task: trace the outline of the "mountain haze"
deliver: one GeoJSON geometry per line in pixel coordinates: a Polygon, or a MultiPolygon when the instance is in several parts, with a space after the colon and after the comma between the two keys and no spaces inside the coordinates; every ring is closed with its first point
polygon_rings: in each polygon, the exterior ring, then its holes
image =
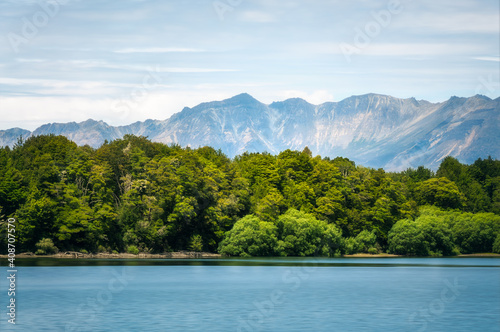
{"type": "Polygon", "coordinates": [[[286,149],[302,150],[307,145],[314,154],[333,157],[343,156],[369,167],[382,167],[388,170],[400,170],[421,165],[435,169],[446,155],[450,155],[466,163],[471,163],[478,158],[500,157],[500,98],[492,99],[479,95],[468,98],[453,97],[444,102],[436,103],[411,98],[401,99],[385,95],[371,94],[350,97],[338,102],[328,102],[316,106],[298,98],[290,99],[266,105],[247,94],[241,94],[229,99],[205,103],[192,108],[186,108],[166,120],[148,120],[125,126],[113,127],[101,121],[88,120],[80,123],[53,123],[44,125],[31,132],[17,128],[0,131],[0,145],[14,145],[21,134],[25,139],[32,135],[52,134],[63,135],[81,145],[99,146],[105,141],[120,138],[127,134],[147,136],[150,140],[169,144],[174,143],[184,146],[198,147],[208,145],[221,150],[230,157],[249,151],[278,153],[286,149]]]}

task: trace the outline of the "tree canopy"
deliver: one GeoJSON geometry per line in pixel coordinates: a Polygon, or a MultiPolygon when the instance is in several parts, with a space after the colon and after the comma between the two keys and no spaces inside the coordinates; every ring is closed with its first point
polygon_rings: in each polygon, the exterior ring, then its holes
{"type": "MultiPolygon", "coordinates": [[[[314,156],[306,146],[302,151],[285,150],[277,155],[266,153],[245,153],[230,160],[220,151],[209,147],[189,148],[152,142],[146,138],[129,135],[96,148],[78,146],[63,136],[43,135],[21,141],[13,148],[0,148],[0,216],[17,219],[16,232],[20,251],[86,251],[91,252],[134,251],[158,253],[177,250],[216,251],[229,255],[286,255],[290,256],[327,255],[365,251],[375,252],[388,250],[409,254],[417,254],[489,251],[498,240],[498,216],[500,212],[500,162],[491,158],[479,159],[471,165],[466,165],[451,157],[445,158],[436,173],[422,166],[397,173],[363,167],[347,159],[314,156]],[[451,215],[428,215],[426,206],[434,206],[433,211],[444,211],[451,215]],[[422,239],[421,247],[412,244],[414,237],[422,239]]],[[[1,250],[6,251],[6,230],[2,227],[0,233],[1,250]]]]}

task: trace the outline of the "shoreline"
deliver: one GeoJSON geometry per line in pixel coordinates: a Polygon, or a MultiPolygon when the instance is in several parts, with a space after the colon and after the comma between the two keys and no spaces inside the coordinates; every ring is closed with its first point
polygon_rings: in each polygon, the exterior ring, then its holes
{"type": "MultiPolygon", "coordinates": [[[[24,253],[18,254],[15,258],[25,259],[26,258],[45,258],[68,259],[122,259],[208,259],[231,258],[240,258],[238,257],[227,257],[217,253],[201,252],[186,252],[173,252],[160,254],[138,253],[140,254],[118,253],[99,253],[95,254],[89,253],[88,254],[77,252],[66,252],[49,255],[36,255],[32,253],[24,253]]],[[[399,255],[383,253],[379,254],[357,253],[359,254],[343,255],[339,258],[424,258],[435,258],[433,257],[422,257],[399,255]]],[[[500,254],[492,253],[475,253],[473,254],[463,254],[454,256],[436,257],[439,258],[450,258],[457,257],[461,258],[474,257],[481,257],[500,258],[500,254]]],[[[9,255],[0,255],[0,259],[7,259],[9,255]]],[[[254,258],[263,258],[261,257],[251,257],[254,258]]]]}
{"type": "Polygon", "coordinates": [[[394,258],[403,257],[407,257],[409,256],[390,254],[384,253],[378,254],[358,253],[357,254],[343,255],[340,257],[347,258],[394,258]]]}
{"type": "MultiPolygon", "coordinates": [[[[222,258],[222,255],[214,253],[204,252],[173,252],[160,254],[138,253],[140,254],[118,253],[96,253],[98,254],[73,252],[65,252],[49,255],[36,255],[32,253],[23,253],[17,254],[15,258],[47,258],[70,259],[197,259],[202,258],[206,259],[217,258],[222,258]]],[[[0,255],[0,258],[8,258],[8,255],[0,255]]]]}
{"type": "Polygon", "coordinates": [[[500,257],[500,254],[492,253],[475,253],[473,254],[464,254],[458,255],[455,257],[500,257]]]}

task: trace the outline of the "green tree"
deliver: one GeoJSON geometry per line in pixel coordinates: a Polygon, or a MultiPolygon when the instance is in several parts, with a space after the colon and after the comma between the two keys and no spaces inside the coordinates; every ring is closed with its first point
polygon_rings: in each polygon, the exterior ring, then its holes
{"type": "Polygon", "coordinates": [[[434,205],[443,208],[461,208],[463,205],[464,198],[455,183],[446,178],[440,177],[442,178],[432,178],[421,183],[416,187],[415,192],[416,200],[419,205],[434,205]]]}
{"type": "Polygon", "coordinates": [[[277,222],[279,235],[278,250],[281,255],[290,256],[320,256],[329,255],[333,256],[341,246],[341,232],[334,224],[328,224],[324,221],[318,220],[312,215],[292,209],[290,209],[283,215],[279,217],[277,222]]]}
{"type": "Polygon", "coordinates": [[[454,213],[447,216],[450,221],[452,234],[456,245],[460,248],[460,252],[465,254],[474,253],[483,253],[491,251],[495,240],[498,234],[500,234],[500,216],[489,213],[481,213],[477,214],[465,213],[454,213]]]}
{"type": "Polygon", "coordinates": [[[219,252],[224,255],[233,256],[240,256],[244,257],[253,256],[271,256],[275,254],[275,249],[277,245],[277,228],[273,223],[260,220],[257,216],[249,215],[237,221],[231,230],[227,232],[224,240],[220,243],[219,252]]]}
{"type": "Polygon", "coordinates": [[[393,227],[389,233],[389,251],[396,254],[406,255],[429,256],[439,256],[443,255],[448,256],[452,255],[456,253],[455,247],[450,229],[444,218],[438,216],[428,215],[422,215],[414,220],[405,219],[398,221],[393,227]]]}
{"type": "Polygon", "coordinates": [[[48,254],[53,254],[58,252],[59,251],[57,247],[54,244],[52,240],[48,238],[45,238],[40,240],[40,241],[35,244],[38,249],[36,253],[41,255],[48,254]]]}
{"type": "Polygon", "coordinates": [[[389,247],[389,252],[394,254],[416,256],[414,255],[425,256],[429,255],[429,244],[425,239],[425,235],[421,230],[418,223],[409,219],[404,219],[399,221],[394,225],[389,233],[388,239],[389,247]]]}
{"type": "Polygon", "coordinates": [[[196,234],[191,237],[189,249],[192,251],[196,252],[200,252],[203,251],[203,240],[201,236],[202,235],[196,234]]]}
{"type": "Polygon", "coordinates": [[[364,230],[358,234],[355,239],[359,247],[360,252],[368,253],[370,250],[375,248],[377,240],[375,232],[371,232],[367,230],[364,230]]]}
{"type": "Polygon", "coordinates": [[[492,250],[493,253],[499,253],[500,255],[500,234],[498,234],[494,242],[492,250]]]}

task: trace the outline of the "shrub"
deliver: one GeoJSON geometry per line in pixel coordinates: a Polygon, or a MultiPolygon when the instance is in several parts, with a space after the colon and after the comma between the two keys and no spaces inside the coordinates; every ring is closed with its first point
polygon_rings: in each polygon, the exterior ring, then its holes
{"type": "Polygon", "coordinates": [[[132,254],[137,255],[139,253],[139,249],[134,245],[129,245],[131,246],[128,246],[126,250],[128,251],[126,252],[132,254]]]}
{"type": "Polygon", "coordinates": [[[278,242],[278,251],[281,255],[288,256],[334,256],[336,252],[341,246],[342,242],[341,231],[333,224],[329,224],[325,221],[316,219],[312,214],[308,214],[294,209],[290,209],[283,215],[278,218],[278,231],[280,240],[278,242]]]}
{"type": "Polygon", "coordinates": [[[359,245],[355,238],[351,237],[347,238],[344,238],[343,241],[343,249],[344,253],[350,255],[350,254],[354,254],[359,252],[359,245]]]}
{"type": "Polygon", "coordinates": [[[191,238],[189,248],[190,250],[195,252],[199,252],[203,251],[203,241],[201,235],[193,235],[191,238]]]}
{"type": "Polygon", "coordinates": [[[99,245],[97,249],[98,254],[99,253],[104,253],[109,251],[104,247],[105,246],[100,245],[99,245]]]}
{"type": "Polygon", "coordinates": [[[451,219],[453,237],[456,244],[464,254],[475,253],[490,252],[497,237],[497,234],[500,234],[500,217],[491,213],[480,213],[476,214],[466,213],[454,215],[451,219]]]}
{"type": "Polygon", "coordinates": [[[277,227],[271,222],[264,221],[253,215],[247,215],[236,222],[231,230],[227,232],[225,237],[219,246],[219,253],[230,256],[240,256],[244,257],[255,256],[270,256],[275,254],[275,248],[277,244],[277,227]]]}
{"type": "Polygon", "coordinates": [[[368,230],[364,230],[358,234],[355,239],[357,243],[358,247],[358,252],[365,252],[363,253],[369,252],[369,249],[374,248],[376,244],[376,236],[374,232],[369,232],[368,230]]]}
{"type": "Polygon", "coordinates": [[[432,256],[436,257],[453,255],[457,252],[455,243],[453,242],[453,238],[449,223],[444,216],[428,214],[423,214],[415,220],[404,219],[397,222],[391,229],[388,236],[389,252],[395,254],[417,256],[432,256]]]}
{"type": "Polygon", "coordinates": [[[45,238],[36,243],[36,247],[39,249],[36,252],[36,254],[51,254],[56,253],[59,251],[57,247],[54,244],[52,240],[48,238],[45,238]]]}

